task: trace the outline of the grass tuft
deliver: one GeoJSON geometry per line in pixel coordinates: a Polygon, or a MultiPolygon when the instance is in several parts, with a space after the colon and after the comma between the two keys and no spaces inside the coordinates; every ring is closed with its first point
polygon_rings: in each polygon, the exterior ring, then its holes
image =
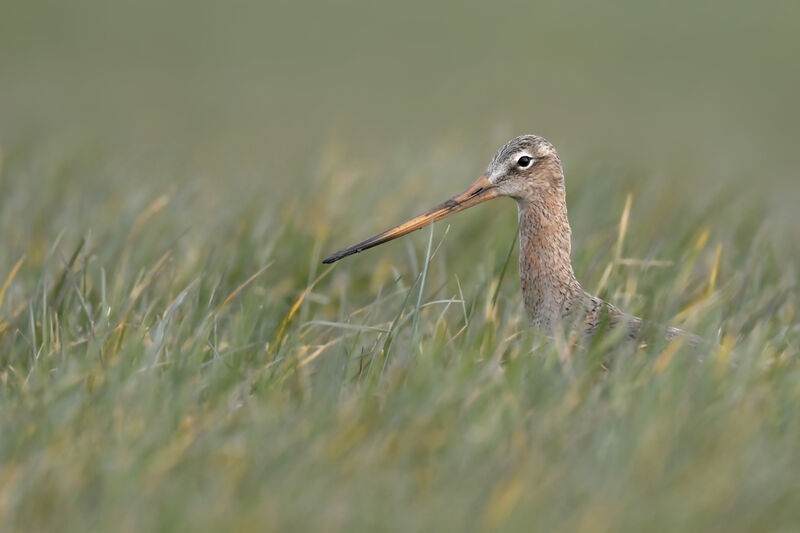
{"type": "MultiPolygon", "coordinates": [[[[800,430],[796,250],[778,245],[787,233],[748,230],[767,216],[755,205],[744,215],[738,204],[709,218],[703,206],[714,199],[715,190],[694,188],[690,204],[679,174],[669,183],[610,175],[599,181],[578,165],[569,184],[575,270],[581,282],[632,313],[694,331],[710,342],[694,347],[653,337],[640,347],[621,344],[609,336],[590,343],[564,336],[549,340],[529,328],[514,271],[517,223],[513,203],[500,201],[454,217],[452,221],[321,270],[319,255],[396,221],[427,202],[425,167],[445,162],[405,159],[409,178],[396,188],[393,211],[376,210],[370,191],[353,189],[346,210],[329,201],[342,176],[357,176],[362,167],[342,157],[313,172],[313,188],[303,182],[306,169],[298,167],[282,192],[242,171],[224,182],[195,185],[191,194],[174,184],[194,182],[189,163],[170,168],[170,185],[142,176],[138,194],[122,194],[134,169],[115,175],[119,154],[103,151],[69,180],[92,200],[92,210],[61,200],[59,156],[11,146],[6,153],[0,212],[16,209],[12,199],[32,195],[23,170],[32,165],[54,170],[41,174],[36,201],[24,215],[30,234],[0,250],[0,272],[7,273],[0,292],[0,530],[286,530],[491,531],[794,530],[800,523],[796,478],[800,430]],[[595,222],[604,205],[623,205],[621,218],[606,212],[606,225],[595,222]],[[667,196],[689,207],[677,214],[667,196]]],[[[212,171],[216,162],[194,154],[212,171]]],[[[469,157],[451,149],[454,161],[469,157]]]]}

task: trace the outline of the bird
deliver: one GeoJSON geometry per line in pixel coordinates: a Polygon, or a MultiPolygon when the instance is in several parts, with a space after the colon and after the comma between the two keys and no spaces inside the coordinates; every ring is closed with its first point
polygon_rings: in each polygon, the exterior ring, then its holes
{"type": "MultiPolygon", "coordinates": [[[[501,197],[509,197],[516,201],[519,220],[519,270],[524,306],[534,328],[552,334],[563,323],[590,336],[604,328],[621,329],[628,338],[635,339],[641,335],[647,323],[640,318],[625,313],[615,306],[587,292],[576,279],[571,261],[571,229],[567,211],[565,178],[561,160],[554,146],[542,136],[527,134],[512,139],[497,151],[484,173],[465,191],[407,221],[326,257],[322,263],[330,264],[349,256],[398,238],[444,218],[489,200],[501,197]]],[[[673,327],[667,327],[664,333],[667,340],[682,336],[694,345],[700,340],[697,336],[673,327]]]]}

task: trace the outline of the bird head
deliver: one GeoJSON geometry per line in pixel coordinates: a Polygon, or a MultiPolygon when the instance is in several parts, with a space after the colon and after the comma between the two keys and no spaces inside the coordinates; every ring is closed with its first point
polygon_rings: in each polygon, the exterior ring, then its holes
{"type": "Polygon", "coordinates": [[[539,195],[553,188],[564,188],[564,179],[560,159],[553,145],[543,138],[533,135],[525,135],[514,138],[505,145],[495,154],[484,175],[499,196],[507,196],[517,199],[521,199],[539,195]]]}

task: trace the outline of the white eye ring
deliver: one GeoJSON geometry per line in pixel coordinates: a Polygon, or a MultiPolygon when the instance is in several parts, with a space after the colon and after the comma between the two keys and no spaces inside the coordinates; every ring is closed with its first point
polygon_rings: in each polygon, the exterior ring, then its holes
{"type": "Polygon", "coordinates": [[[528,168],[531,164],[533,160],[533,158],[529,156],[525,155],[524,155],[518,159],[517,163],[519,167],[524,168],[528,168]]]}

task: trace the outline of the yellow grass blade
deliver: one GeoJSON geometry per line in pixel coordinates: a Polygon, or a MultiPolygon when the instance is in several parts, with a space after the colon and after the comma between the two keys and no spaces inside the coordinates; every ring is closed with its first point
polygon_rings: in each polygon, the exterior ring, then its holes
{"type": "Polygon", "coordinates": [[[503,524],[516,506],[523,492],[524,486],[521,477],[515,476],[510,479],[498,482],[493,489],[483,517],[485,526],[490,530],[494,530],[503,525],[503,524]]]}
{"type": "MultiPolygon", "coordinates": [[[[118,340],[117,351],[122,338],[121,334],[127,320],[127,317],[137,300],[144,290],[152,281],[155,275],[171,255],[172,250],[167,250],[145,276],[143,280],[136,284],[131,291],[128,303],[122,314],[117,325],[112,332],[116,335],[118,340]]],[[[111,334],[103,347],[102,353],[105,353],[112,340],[113,336],[111,334]]]]}
{"type": "Polygon", "coordinates": [[[620,221],[618,239],[616,245],[615,258],[615,263],[619,261],[622,257],[622,253],[624,242],[626,237],[632,206],[633,196],[630,192],[626,198],[625,204],[620,221]]]}
{"type": "Polygon", "coordinates": [[[325,350],[331,346],[339,342],[343,337],[339,337],[335,338],[327,343],[317,346],[315,350],[311,354],[305,355],[307,348],[301,355],[302,359],[298,362],[298,366],[301,367],[305,366],[310,363],[315,359],[325,350]]]}
{"type": "Polygon", "coordinates": [[[131,228],[126,245],[139,233],[144,225],[148,220],[166,207],[169,203],[169,195],[163,194],[152,201],[140,214],[134,222],[131,228]]]}
{"type": "Polygon", "coordinates": [[[736,338],[730,335],[725,335],[722,340],[719,349],[717,356],[717,360],[720,367],[725,367],[729,360],[731,354],[736,345],[736,338]]]}
{"type": "Polygon", "coordinates": [[[721,243],[717,245],[715,261],[712,270],[707,291],[707,297],[710,297],[713,293],[716,283],[718,275],[720,264],[722,251],[723,247],[721,243]]]}
{"type": "Polygon", "coordinates": [[[282,321],[276,336],[276,342],[271,346],[270,355],[273,355],[281,343],[286,329],[287,329],[289,323],[300,307],[307,296],[316,284],[329,274],[334,269],[333,265],[327,269],[310,284],[305,289],[294,303],[283,321],[282,321]]]}
{"type": "Polygon", "coordinates": [[[705,294],[700,294],[676,315],[676,321],[682,321],[685,319],[700,306],[708,300],[713,294],[718,276],[721,260],[721,256],[723,248],[722,244],[718,244],[716,250],[715,261],[710,275],[707,289],[705,294]]]}
{"type": "Polygon", "coordinates": [[[234,290],[222,303],[213,314],[213,316],[219,315],[241,291],[257,278],[264,272],[272,265],[274,261],[271,261],[260,269],[254,274],[234,290]]]}
{"type": "MultiPolygon", "coordinates": [[[[147,221],[164,209],[169,203],[169,196],[165,194],[156,198],[141,212],[132,225],[124,244],[119,263],[122,268],[122,275],[118,277],[119,283],[121,284],[125,277],[126,272],[133,243],[136,236],[140,233],[147,221]]],[[[122,289],[120,285],[118,289],[122,289]]]]}
{"type": "Polygon", "coordinates": [[[696,243],[694,248],[695,252],[701,251],[706,245],[710,237],[710,232],[708,228],[705,228],[698,239],[696,243]]]}
{"type": "Polygon", "coordinates": [[[131,300],[135,301],[147,286],[151,283],[155,273],[159,270],[166,260],[170,257],[172,250],[167,250],[150,270],[142,281],[133,288],[130,295],[131,300]]]}
{"type": "Polygon", "coordinates": [[[17,262],[11,270],[4,283],[0,289],[0,309],[3,303],[6,292],[22,265],[25,259],[25,256],[22,256],[17,262]]]}
{"type": "Polygon", "coordinates": [[[655,363],[653,369],[655,374],[661,373],[669,364],[683,343],[679,339],[670,343],[662,353],[660,354],[655,363]]]}
{"type": "Polygon", "coordinates": [[[609,262],[605,269],[597,286],[595,292],[596,295],[600,296],[605,289],[607,285],[613,270],[614,264],[613,262],[609,262]]]}

